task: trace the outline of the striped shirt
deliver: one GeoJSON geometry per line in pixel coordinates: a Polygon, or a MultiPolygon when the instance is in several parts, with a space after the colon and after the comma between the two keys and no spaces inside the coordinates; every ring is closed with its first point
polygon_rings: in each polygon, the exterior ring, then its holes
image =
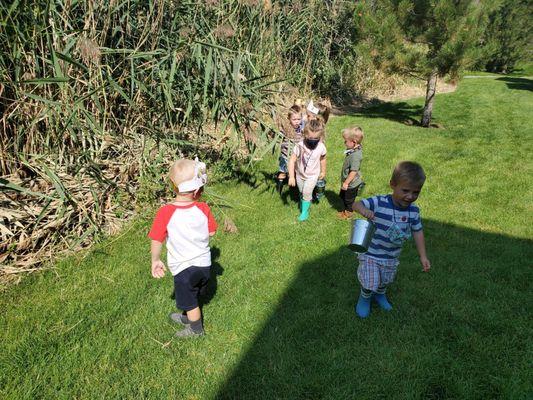
{"type": "Polygon", "coordinates": [[[389,260],[398,258],[402,248],[402,244],[396,244],[391,241],[388,236],[387,231],[392,224],[394,218],[397,226],[410,235],[410,233],[422,230],[422,225],[420,217],[420,209],[413,203],[405,208],[394,206],[391,195],[378,195],[373,197],[360,200],[364,206],[374,212],[374,221],[376,229],[368,250],[365,255],[375,258],[389,260]]]}

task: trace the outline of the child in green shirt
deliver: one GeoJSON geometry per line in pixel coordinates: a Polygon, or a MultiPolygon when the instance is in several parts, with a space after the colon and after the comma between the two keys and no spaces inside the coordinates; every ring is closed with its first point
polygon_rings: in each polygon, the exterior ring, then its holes
{"type": "Polygon", "coordinates": [[[341,186],[339,195],[343,202],[343,209],[338,213],[338,217],[342,219],[350,219],[353,213],[352,208],[356,197],[363,184],[362,178],[360,172],[360,168],[362,160],[362,141],[364,136],[362,128],[357,127],[343,129],[342,134],[346,148],[345,153],[345,159],[342,167],[341,176],[341,186]]]}

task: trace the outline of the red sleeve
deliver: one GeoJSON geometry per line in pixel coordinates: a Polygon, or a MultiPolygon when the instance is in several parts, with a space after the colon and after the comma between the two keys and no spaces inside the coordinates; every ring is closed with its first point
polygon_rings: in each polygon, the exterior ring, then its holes
{"type": "Polygon", "coordinates": [[[217,229],[217,224],[214,218],[209,206],[205,203],[197,203],[197,207],[205,214],[208,220],[208,230],[210,234],[215,232],[217,229]]]}
{"type": "Polygon", "coordinates": [[[148,237],[153,240],[160,242],[164,242],[167,236],[167,225],[176,208],[171,205],[165,205],[159,209],[154,219],[151,230],[148,234],[148,237]]]}

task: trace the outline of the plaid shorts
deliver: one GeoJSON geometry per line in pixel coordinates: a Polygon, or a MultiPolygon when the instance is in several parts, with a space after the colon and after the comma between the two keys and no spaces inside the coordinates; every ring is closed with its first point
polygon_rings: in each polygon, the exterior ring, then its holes
{"type": "Polygon", "coordinates": [[[368,290],[375,291],[380,287],[384,287],[393,282],[396,274],[399,263],[398,259],[386,260],[376,259],[362,254],[358,256],[359,261],[359,266],[357,271],[357,275],[360,283],[363,288],[368,290]]]}

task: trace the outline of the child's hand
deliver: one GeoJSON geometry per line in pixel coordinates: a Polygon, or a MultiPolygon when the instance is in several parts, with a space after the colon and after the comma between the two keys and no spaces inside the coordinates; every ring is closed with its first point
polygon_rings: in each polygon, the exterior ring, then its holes
{"type": "Polygon", "coordinates": [[[425,258],[420,258],[421,265],[422,265],[424,273],[429,271],[431,267],[431,263],[430,263],[429,259],[425,258]]]}
{"type": "Polygon", "coordinates": [[[318,179],[319,180],[323,180],[325,178],[325,174],[324,173],[320,173],[318,179]]]}
{"type": "Polygon", "coordinates": [[[292,187],[296,186],[296,182],[294,177],[289,177],[288,184],[288,185],[292,187]]]}
{"type": "Polygon", "coordinates": [[[164,277],[166,269],[164,264],[161,260],[157,260],[157,261],[152,262],[151,272],[153,277],[158,279],[164,277]]]}
{"type": "Polygon", "coordinates": [[[361,210],[360,214],[364,217],[370,220],[373,220],[374,218],[374,212],[366,208],[362,209],[364,210],[361,210]]]}
{"type": "Polygon", "coordinates": [[[348,191],[349,184],[347,183],[343,183],[341,187],[341,189],[346,191],[347,189],[348,191]]]}

